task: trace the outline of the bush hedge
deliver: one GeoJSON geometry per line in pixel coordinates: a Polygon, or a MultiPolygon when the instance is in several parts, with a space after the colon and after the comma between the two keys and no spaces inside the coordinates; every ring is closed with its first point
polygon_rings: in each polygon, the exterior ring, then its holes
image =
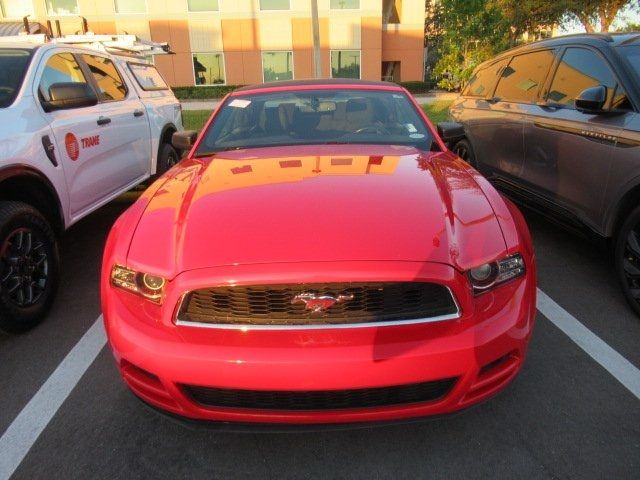
{"type": "MultiPolygon", "coordinates": [[[[201,100],[222,98],[228,93],[236,89],[241,87],[241,85],[221,85],[219,86],[195,86],[173,87],[174,95],[180,100],[201,100]]],[[[433,82],[415,81],[401,82],[399,83],[413,94],[420,94],[427,93],[432,90],[434,86],[433,82]]]]}

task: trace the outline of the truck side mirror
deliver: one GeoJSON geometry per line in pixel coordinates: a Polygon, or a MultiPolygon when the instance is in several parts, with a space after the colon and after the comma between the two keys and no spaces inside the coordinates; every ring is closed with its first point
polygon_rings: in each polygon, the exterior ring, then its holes
{"type": "Polygon", "coordinates": [[[198,134],[198,132],[194,130],[186,130],[173,133],[172,138],[172,144],[175,149],[182,151],[188,151],[192,148],[196,141],[198,134]]]}
{"type": "Polygon", "coordinates": [[[43,108],[48,112],[56,110],[81,108],[95,105],[99,102],[97,96],[89,84],[85,83],[71,82],[60,82],[52,84],[49,88],[49,96],[50,100],[43,102],[43,108]]]}

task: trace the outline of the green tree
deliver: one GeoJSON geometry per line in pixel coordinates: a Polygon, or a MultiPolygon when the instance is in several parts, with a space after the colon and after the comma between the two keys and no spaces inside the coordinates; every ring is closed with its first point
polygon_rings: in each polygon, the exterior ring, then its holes
{"type": "Polygon", "coordinates": [[[440,78],[438,85],[443,88],[450,90],[457,90],[469,78],[474,68],[480,63],[508,46],[508,27],[498,7],[492,4],[491,0],[441,0],[440,4],[441,44],[439,49],[440,57],[435,66],[433,73],[440,78]]]}
{"type": "Polygon", "coordinates": [[[640,11],[640,0],[561,0],[562,4],[565,8],[565,12],[568,18],[577,18],[584,27],[587,33],[592,33],[598,31],[598,27],[600,32],[608,32],[612,23],[619,11],[628,6],[637,11],[640,11]]]}

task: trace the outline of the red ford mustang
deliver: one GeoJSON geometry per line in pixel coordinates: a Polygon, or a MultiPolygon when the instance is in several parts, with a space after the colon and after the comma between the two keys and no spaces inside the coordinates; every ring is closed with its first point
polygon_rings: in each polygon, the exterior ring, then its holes
{"type": "Polygon", "coordinates": [[[187,158],[157,181],[117,220],[107,241],[102,274],[103,313],[109,341],[124,381],[142,400],[171,413],[194,419],[239,422],[284,423],[335,423],[401,419],[455,411],[490,397],[508,384],[522,367],[535,316],[535,265],[530,235],[520,212],[494,190],[484,178],[448,150],[412,97],[403,88],[383,82],[323,81],[277,83],[239,89],[224,100],[196,140],[194,132],[174,136],[177,147],[192,147],[187,158]]]}

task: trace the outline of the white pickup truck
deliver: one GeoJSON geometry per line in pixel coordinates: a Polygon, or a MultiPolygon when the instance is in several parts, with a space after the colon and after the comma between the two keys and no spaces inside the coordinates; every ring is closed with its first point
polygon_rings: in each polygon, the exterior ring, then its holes
{"type": "Polygon", "coordinates": [[[9,332],[24,332],[42,320],[53,302],[59,279],[58,238],[66,228],[112,199],[153,175],[161,174],[178,161],[178,154],[171,145],[172,134],[182,129],[180,104],[146,56],[169,51],[167,45],[141,41],[131,36],[96,36],[88,38],[78,36],[50,40],[44,37],[0,39],[0,329],[9,332]]]}

